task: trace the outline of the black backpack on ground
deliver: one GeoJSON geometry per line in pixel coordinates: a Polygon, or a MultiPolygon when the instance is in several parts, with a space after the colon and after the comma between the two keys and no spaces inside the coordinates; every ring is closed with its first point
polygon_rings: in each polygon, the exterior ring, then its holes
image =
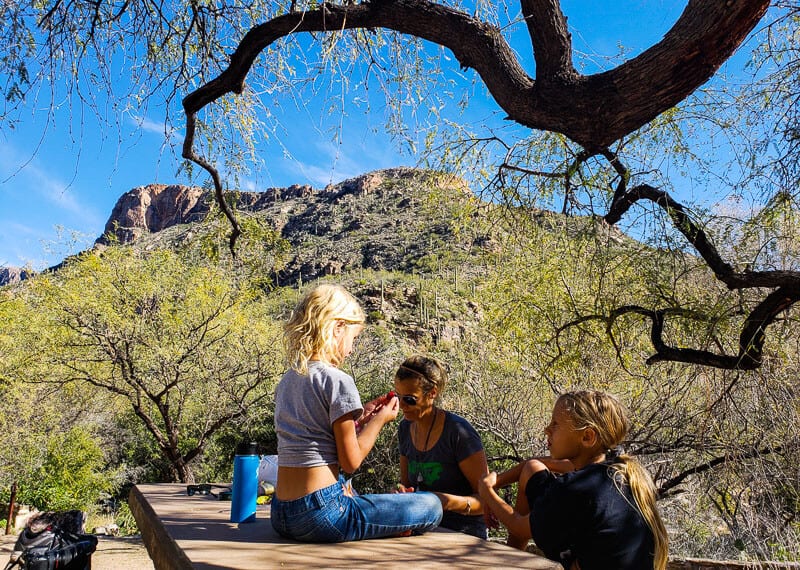
{"type": "Polygon", "coordinates": [[[84,514],[80,511],[67,511],[65,512],[44,512],[32,518],[19,536],[10,559],[4,570],[9,570],[18,564],[22,570],[91,570],[91,554],[96,550],[98,539],[93,535],[83,534],[84,514]]]}

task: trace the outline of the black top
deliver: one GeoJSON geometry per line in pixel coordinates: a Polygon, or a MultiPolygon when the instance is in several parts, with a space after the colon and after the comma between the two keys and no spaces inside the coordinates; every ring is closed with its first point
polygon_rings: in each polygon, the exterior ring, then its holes
{"type": "MultiPolygon", "coordinates": [[[[432,448],[426,451],[419,451],[413,444],[410,432],[411,423],[403,419],[398,428],[398,434],[400,454],[407,458],[409,480],[412,486],[419,491],[441,492],[455,495],[468,496],[473,494],[472,486],[459,467],[461,461],[483,449],[481,438],[467,420],[451,412],[443,411],[445,415],[444,426],[441,435],[432,448]]],[[[444,515],[440,526],[484,538],[488,536],[484,520],[482,514],[467,516],[447,510],[444,515]]]]}
{"type": "Polygon", "coordinates": [[[654,539],[651,531],[632,497],[626,478],[613,469],[610,462],[587,465],[578,471],[557,476],[546,470],[534,474],[524,489],[531,509],[529,518],[533,540],[549,559],[561,562],[566,569],[576,559],[582,570],[652,570],[654,563],[654,539]]]}

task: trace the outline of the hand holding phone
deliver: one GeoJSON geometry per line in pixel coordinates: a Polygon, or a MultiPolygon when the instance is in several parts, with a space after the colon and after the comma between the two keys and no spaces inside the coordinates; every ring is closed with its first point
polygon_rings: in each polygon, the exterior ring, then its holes
{"type": "Polygon", "coordinates": [[[366,425],[375,415],[381,408],[390,403],[397,395],[395,391],[391,390],[389,392],[370,401],[364,407],[364,412],[360,418],[355,423],[356,433],[360,432],[364,425],[366,425]]]}

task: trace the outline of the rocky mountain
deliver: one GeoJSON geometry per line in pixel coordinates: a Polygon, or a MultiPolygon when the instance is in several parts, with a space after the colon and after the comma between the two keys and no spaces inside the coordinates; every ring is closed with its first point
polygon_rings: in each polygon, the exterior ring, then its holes
{"type": "MultiPolygon", "coordinates": [[[[203,221],[215,206],[211,193],[197,187],[153,184],[136,188],[122,195],[116,204],[101,236],[96,243],[106,245],[114,242],[122,244],[131,243],[148,234],[153,234],[174,226],[203,221]]],[[[299,200],[318,205],[322,203],[334,204],[345,194],[366,195],[378,189],[386,179],[399,180],[411,178],[419,173],[411,169],[392,169],[368,174],[327,187],[320,192],[307,185],[294,185],[284,188],[270,188],[262,192],[232,192],[226,196],[235,206],[236,210],[247,213],[261,212],[279,215],[297,211],[299,200]],[[277,207],[277,211],[269,212],[277,207]]],[[[285,224],[276,223],[276,229],[289,225],[289,231],[296,231],[301,224],[294,220],[286,220],[285,224]]],[[[301,232],[307,228],[300,227],[301,232]]]]}
{"type": "Polygon", "coordinates": [[[96,242],[107,245],[112,239],[122,244],[131,243],[146,233],[154,233],[174,225],[202,220],[208,212],[201,199],[205,193],[201,188],[178,185],[153,184],[135,188],[124,194],[118,199],[106,224],[103,234],[96,242]]]}
{"type": "Polygon", "coordinates": [[[0,267],[0,287],[9,284],[17,283],[31,276],[31,272],[24,269],[11,266],[13,267],[0,267]]]}
{"type": "MultiPolygon", "coordinates": [[[[447,251],[492,247],[491,236],[474,231],[456,231],[454,225],[469,220],[459,219],[456,210],[477,201],[464,182],[451,176],[408,168],[398,168],[373,172],[319,189],[298,185],[282,188],[271,188],[263,192],[236,192],[227,196],[242,219],[258,220],[282,240],[284,253],[280,270],[273,276],[278,284],[291,284],[354,269],[396,270],[412,272],[426,269],[420,264],[435,263],[431,256],[441,256],[447,251]]],[[[219,211],[211,194],[196,188],[151,185],[130,191],[120,198],[107,225],[105,234],[97,240],[97,248],[112,243],[135,243],[137,247],[148,249],[159,247],[190,247],[207,229],[202,222],[219,211]]],[[[221,227],[228,231],[225,221],[221,227]]]]}
{"type": "MultiPolygon", "coordinates": [[[[202,188],[178,185],[151,184],[132,189],[119,198],[113,209],[102,234],[95,242],[95,248],[102,248],[113,243],[126,244],[142,241],[144,247],[153,247],[163,241],[182,241],[193,238],[192,225],[203,221],[216,207],[213,195],[202,188]],[[170,228],[174,230],[161,235],[155,235],[170,228]]],[[[283,225],[279,221],[285,214],[299,211],[301,201],[309,200],[309,205],[335,202],[338,196],[345,194],[365,195],[371,192],[387,178],[394,179],[412,174],[410,168],[368,174],[318,191],[307,185],[294,185],[284,188],[270,188],[262,192],[232,192],[228,196],[235,204],[237,211],[246,215],[260,212],[265,216],[272,218],[276,229],[288,224],[290,233],[296,234],[304,231],[304,221],[297,219],[287,219],[283,225]]],[[[31,272],[15,267],[0,267],[0,286],[17,283],[31,276],[31,272]]],[[[319,230],[318,223],[313,229],[319,230]]]]}
{"type": "MultiPolygon", "coordinates": [[[[412,273],[433,271],[444,260],[490,252],[497,249],[498,225],[483,223],[496,206],[477,199],[463,180],[447,174],[409,168],[396,168],[372,172],[319,189],[306,185],[296,185],[257,192],[230,192],[226,197],[243,220],[252,219],[271,229],[284,246],[279,270],[272,276],[278,284],[290,284],[353,269],[396,270],[412,273]]],[[[199,187],[153,184],[132,189],[120,197],[94,247],[101,249],[113,243],[132,244],[145,249],[161,247],[188,247],[210,231],[208,220],[220,215],[212,193],[199,187]]],[[[534,217],[542,227],[578,232],[587,226],[587,220],[567,219],[551,212],[525,210],[524,215],[534,217]]],[[[26,278],[26,271],[0,267],[0,286],[26,278]]],[[[617,241],[624,237],[611,229],[609,235],[617,241]]],[[[218,244],[225,244],[224,234],[216,238],[218,244]]],[[[217,225],[227,231],[225,221],[217,225]]]]}

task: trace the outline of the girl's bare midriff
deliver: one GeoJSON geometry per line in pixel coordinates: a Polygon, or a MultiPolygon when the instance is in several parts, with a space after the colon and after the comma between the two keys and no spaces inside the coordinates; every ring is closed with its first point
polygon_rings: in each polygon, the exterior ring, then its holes
{"type": "Polygon", "coordinates": [[[338,464],[332,464],[323,466],[307,467],[289,467],[281,466],[278,470],[278,483],[276,487],[277,498],[282,501],[289,501],[297,499],[338,482],[339,473],[338,464]]]}

